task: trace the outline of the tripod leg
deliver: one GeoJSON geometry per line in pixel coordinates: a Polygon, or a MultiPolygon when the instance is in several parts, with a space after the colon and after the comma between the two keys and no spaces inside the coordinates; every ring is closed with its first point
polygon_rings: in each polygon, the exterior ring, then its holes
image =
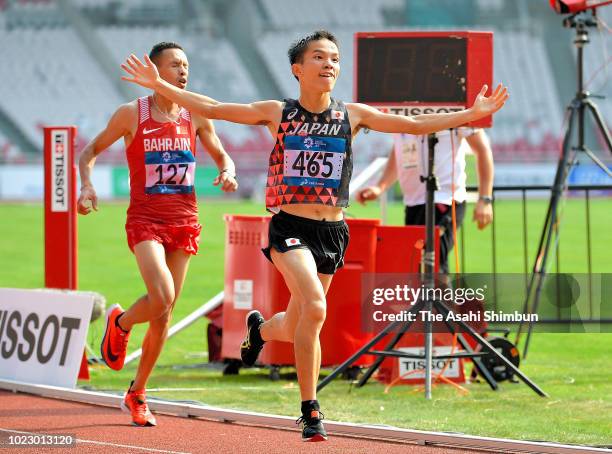
{"type": "MultiPolygon", "coordinates": [[[[484,338],[471,327],[464,322],[459,320],[456,323],[462,327],[467,332],[478,341],[479,344],[495,355],[505,364],[513,370],[518,377],[539,395],[543,397],[548,397],[548,395],[542,390],[506,358],[502,355],[484,338]]],[[[446,307],[442,306],[437,308],[444,313],[445,317],[449,311],[446,307]]]]}
{"type": "MultiPolygon", "coordinates": [[[[368,369],[363,375],[358,382],[357,387],[363,387],[369,379],[373,374],[381,365],[385,358],[382,356],[378,356],[376,360],[368,369]]],[[[410,326],[405,326],[398,332],[395,335],[389,343],[385,346],[384,351],[392,350],[403,335],[407,330],[410,326]]]]}
{"type": "Polygon", "coordinates": [[[608,151],[612,153],[612,140],[610,134],[599,110],[597,106],[588,98],[584,103],[592,114],[597,124],[600,131],[603,136],[608,148],[608,151]]]}
{"type": "MultiPolygon", "coordinates": [[[[540,299],[543,282],[546,274],[546,265],[552,238],[556,228],[558,204],[561,198],[566,179],[573,164],[573,160],[569,160],[570,150],[570,142],[572,137],[573,127],[579,106],[577,102],[573,102],[570,108],[570,113],[567,127],[563,142],[561,157],[558,164],[551,192],[551,198],[549,204],[547,220],[543,230],[538,251],[534,265],[533,273],[537,275],[535,280],[536,286],[531,313],[537,313],[540,299]]],[[[523,357],[526,358],[529,344],[533,328],[533,321],[529,321],[527,336],[524,348],[523,357]]],[[[532,288],[530,286],[527,298],[531,297],[532,288]]]]}
{"type": "MultiPolygon", "coordinates": [[[[539,276],[539,262],[538,258],[542,255],[542,248],[546,238],[544,233],[548,231],[548,226],[550,222],[551,206],[549,203],[543,229],[538,248],[538,253],[534,265],[527,290],[523,307],[523,314],[532,313],[531,295],[535,285],[536,280],[539,276]]],[[[518,328],[515,342],[518,346],[522,335],[524,321],[521,321],[518,328]]]]}
{"type": "MultiPolygon", "coordinates": [[[[498,390],[499,386],[497,382],[491,374],[489,370],[484,366],[480,358],[471,358],[478,372],[482,375],[489,385],[493,390],[498,390]]],[[[473,353],[475,352],[471,347],[465,337],[460,333],[458,336],[458,340],[464,349],[469,353],[473,353]]]]}
{"type": "Polygon", "coordinates": [[[391,323],[371,340],[339,366],[329,375],[318,384],[317,391],[321,390],[335,378],[342,373],[356,361],[360,357],[368,352],[372,347],[389,333],[398,327],[402,322],[397,321],[392,323],[391,323]]]}
{"type": "MultiPolygon", "coordinates": [[[[360,387],[364,386],[369,379],[373,374],[381,365],[385,358],[382,356],[378,356],[376,360],[368,369],[360,379],[356,387],[360,387]]],[[[384,350],[387,351],[394,349],[394,348],[397,343],[410,327],[412,322],[408,322],[404,324],[401,330],[397,332],[390,342],[385,346],[384,350]]],[[[423,305],[422,301],[418,302],[411,311],[417,313],[421,310],[423,305]]]]}
{"type": "Polygon", "coordinates": [[[477,339],[481,345],[485,346],[505,364],[512,369],[517,376],[526,384],[539,395],[542,397],[548,397],[548,394],[540,388],[524,374],[513,364],[504,356],[497,351],[490,343],[479,334],[475,332],[470,334],[477,339]]]}
{"type": "MultiPolygon", "coordinates": [[[[541,276],[542,264],[541,259],[546,260],[547,250],[545,253],[545,246],[548,241],[548,234],[552,219],[553,207],[557,205],[553,203],[554,193],[551,193],[551,199],[548,206],[544,224],[540,238],[535,261],[533,267],[530,282],[527,291],[525,301],[523,308],[523,313],[533,313],[532,293],[537,280],[544,278],[541,276]]],[[[567,148],[571,139],[573,124],[577,109],[577,102],[573,102],[568,108],[569,114],[568,123],[566,127],[562,149],[562,156],[566,155],[567,148]]],[[[523,328],[525,322],[521,321],[519,325],[515,342],[517,346],[521,339],[523,328]]],[[[555,178],[555,185],[563,167],[561,159],[557,167],[555,178]]]]}
{"type": "MultiPolygon", "coordinates": [[[[544,246],[547,241],[547,236],[551,222],[551,215],[553,207],[552,199],[548,206],[547,212],[539,242],[535,261],[533,266],[529,284],[528,285],[522,312],[525,314],[529,313],[533,313],[533,308],[532,293],[537,284],[536,283],[541,277],[540,273],[541,269],[541,263],[540,258],[544,256],[544,246]]],[[[523,331],[523,327],[525,322],[521,320],[519,324],[515,341],[515,344],[518,345],[521,339],[523,331]]]]}
{"type": "Polygon", "coordinates": [[[592,151],[586,148],[582,150],[582,151],[589,156],[594,163],[605,173],[611,178],[612,178],[612,172],[592,151]]]}
{"type": "MultiPolygon", "coordinates": [[[[448,328],[449,332],[457,335],[457,339],[461,345],[463,349],[470,353],[474,353],[474,351],[461,333],[456,333],[455,329],[450,322],[445,319],[449,311],[449,309],[441,303],[437,303],[436,307],[440,313],[444,314],[444,322],[448,328]],[[441,310],[440,305],[443,305],[441,310]]],[[[478,372],[482,375],[489,385],[493,390],[498,390],[499,387],[496,381],[490,373],[489,370],[484,367],[480,358],[471,358],[478,372]]]]}

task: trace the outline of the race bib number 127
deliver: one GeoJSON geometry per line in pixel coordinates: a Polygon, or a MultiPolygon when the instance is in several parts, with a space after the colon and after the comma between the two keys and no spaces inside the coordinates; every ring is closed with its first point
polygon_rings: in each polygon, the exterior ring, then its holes
{"type": "Polygon", "coordinates": [[[145,152],[145,158],[146,178],[145,189],[145,193],[150,194],[185,194],[192,193],[194,189],[194,182],[196,162],[194,157],[190,150],[185,151],[145,152]]]}
{"type": "Polygon", "coordinates": [[[331,188],[337,188],[340,184],[346,147],[346,139],[336,137],[286,136],[284,140],[284,158],[283,183],[292,186],[317,186],[331,188]]]}

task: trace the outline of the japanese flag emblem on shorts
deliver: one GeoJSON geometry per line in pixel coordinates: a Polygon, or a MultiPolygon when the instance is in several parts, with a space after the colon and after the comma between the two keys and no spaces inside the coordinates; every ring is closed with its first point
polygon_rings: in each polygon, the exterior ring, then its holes
{"type": "Polygon", "coordinates": [[[301,245],[301,243],[299,239],[295,238],[290,238],[285,240],[287,246],[290,247],[294,246],[301,245]]]}

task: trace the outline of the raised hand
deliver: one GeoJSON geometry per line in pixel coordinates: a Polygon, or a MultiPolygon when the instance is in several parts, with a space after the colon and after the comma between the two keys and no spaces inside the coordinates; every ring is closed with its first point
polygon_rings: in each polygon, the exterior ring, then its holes
{"type": "Polygon", "coordinates": [[[502,107],[509,96],[507,88],[500,83],[496,88],[492,95],[488,97],[484,96],[489,86],[484,85],[481,91],[477,96],[472,108],[475,113],[481,118],[492,114],[498,111],[502,107]]]}
{"type": "Polygon", "coordinates": [[[154,89],[156,83],[159,78],[159,73],[156,66],[146,54],[144,57],[146,63],[142,63],[133,53],[127,59],[125,63],[121,64],[121,68],[132,77],[124,76],[121,77],[122,80],[138,84],[146,88],[154,89]]]}

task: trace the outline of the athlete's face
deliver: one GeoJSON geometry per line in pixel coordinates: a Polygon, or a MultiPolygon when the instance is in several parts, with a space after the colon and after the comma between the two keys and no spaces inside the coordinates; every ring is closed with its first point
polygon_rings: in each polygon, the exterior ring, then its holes
{"type": "Polygon", "coordinates": [[[317,90],[328,92],[332,90],[339,75],[340,70],[339,61],[339,52],[336,44],[326,39],[319,40],[310,42],[302,58],[302,62],[293,64],[292,67],[293,74],[297,76],[300,81],[300,85],[317,90]]]}
{"type": "Polygon", "coordinates": [[[187,85],[189,65],[187,58],[183,50],[179,49],[164,49],[156,59],[155,63],[159,73],[162,78],[169,83],[182,89],[185,89],[187,85]]]}

